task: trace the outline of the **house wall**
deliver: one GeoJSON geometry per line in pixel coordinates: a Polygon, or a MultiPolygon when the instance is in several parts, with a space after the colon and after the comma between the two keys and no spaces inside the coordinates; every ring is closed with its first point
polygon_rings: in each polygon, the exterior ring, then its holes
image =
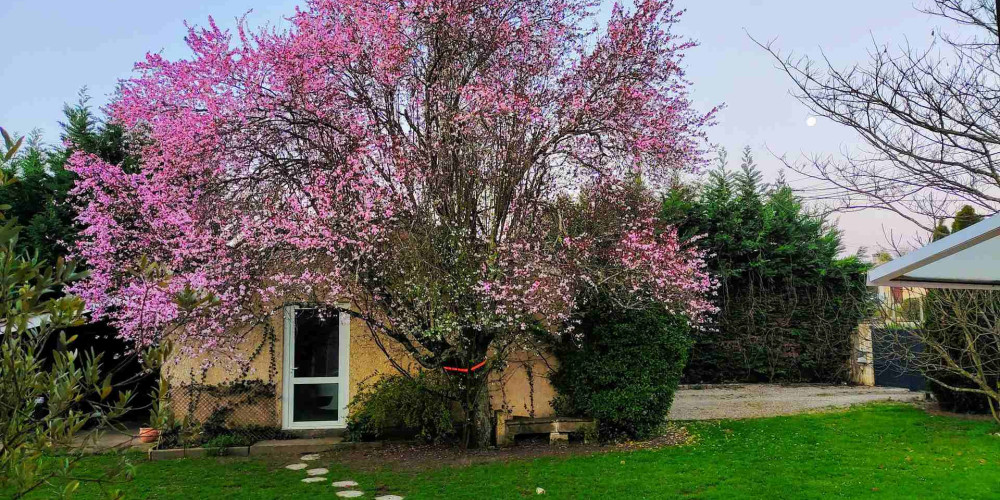
{"type": "Polygon", "coordinates": [[[553,356],[542,356],[532,351],[521,351],[513,354],[509,360],[507,369],[491,383],[491,405],[496,410],[504,410],[510,416],[543,417],[553,416],[554,412],[550,401],[557,395],[549,380],[549,373],[556,365],[553,356]]]}
{"type": "MultiPolygon", "coordinates": [[[[238,351],[239,356],[252,359],[249,371],[243,376],[235,364],[216,354],[191,355],[189,350],[175,349],[174,357],[164,368],[170,381],[172,406],[179,419],[189,414],[195,421],[204,422],[219,406],[228,405],[234,409],[228,421],[232,425],[257,425],[280,426],[283,365],[283,315],[280,310],[271,318],[270,327],[274,333],[273,345],[267,338],[267,327],[261,326],[246,333],[238,351]],[[259,387],[273,387],[273,392],[268,396],[249,398],[244,395],[230,396],[189,390],[191,383],[201,387],[232,383],[240,380],[259,382],[259,387]]],[[[514,416],[545,417],[553,414],[550,402],[555,393],[548,379],[548,372],[555,361],[524,350],[513,355],[506,370],[491,379],[491,403],[493,408],[514,416]]],[[[374,340],[366,324],[352,317],[350,332],[349,398],[353,399],[362,384],[369,385],[381,377],[397,372],[374,340]]],[[[386,337],[383,342],[392,355],[404,368],[416,371],[418,366],[402,347],[386,337]]]]}

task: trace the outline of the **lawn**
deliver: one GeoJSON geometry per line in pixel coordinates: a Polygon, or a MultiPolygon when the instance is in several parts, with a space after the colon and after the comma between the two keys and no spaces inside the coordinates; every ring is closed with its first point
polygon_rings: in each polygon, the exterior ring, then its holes
{"type": "MultiPolygon", "coordinates": [[[[691,422],[686,427],[696,437],[693,444],[652,450],[620,451],[583,456],[553,457],[431,469],[427,471],[352,469],[350,464],[313,462],[330,469],[329,480],[354,479],[366,493],[365,498],[372,498],[376,492],[404,495],[409,499],[432,498],[467,499],[518,498],[535,495],[535,487],[542,487],[551,498],[793,498],[856,497],[987,498],[1000,492],[1000,440],[992,423],[931,415],[907,405],[878,404],[838,412],[738,421],[691,422]]],[[[137,459],[135,480],[121,486],[130,498],[335,498],[330,483],[302,484],[303,472],[282,469],[291,460],[269,461],[258,459],[213,458],[150,462],[137,459]]],[[[95,472],[102,466],[102,458],[91,458],[82,468],[95,472]]],[[[94,486],[82,487],[83,499],[95,496],[94,486]]]]}

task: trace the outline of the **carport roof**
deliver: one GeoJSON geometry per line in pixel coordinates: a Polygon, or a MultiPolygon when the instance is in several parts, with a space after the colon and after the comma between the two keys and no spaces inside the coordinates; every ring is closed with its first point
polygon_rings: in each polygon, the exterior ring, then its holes
{"type": "Polygon", "coordinates": [[[1000,221],[1000,213],[971,226],[870,270],[868,276],[869,285],[876,286],[977,289],[1000,289],[1000,221]]]}

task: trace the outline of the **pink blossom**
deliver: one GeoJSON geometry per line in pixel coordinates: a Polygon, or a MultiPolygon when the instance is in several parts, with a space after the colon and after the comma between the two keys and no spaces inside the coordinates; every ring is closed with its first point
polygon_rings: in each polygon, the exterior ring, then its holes
{"type": "Polygon", "coordinates": [[[173,61],[152,53],[136,66],[136,76],[124,81],[109,111],[137,139],[141,168],[137,173],[78,152],[69,163],[80,179],[74,192],[84,230],[77,252],[94,270],[76,289],[98,316],[112,319],[124,337],[143,343],[153,341],[180,319],[173,297],[188,287],[213,293],[219,301],[187,318],[177,335],[202,348],[235,352],[245,325],[266,320],[284,301],[352,302],[362,316],[398,338],[440,340],[472,330],[520,329],[538,319],[553,325],[566,318],[583,289],[601,286],[612,276],[639,301],[658,301],[696,321],[712,308],[705,298],[712,285],[699,254],[680,245],[674,231],[656,228],[648,206],[634,217],[621,217],[599,235],[563,232],[550,207],[588,185],[595,203],[622,203],[616,187],[638,176],[654,184],[680,170],[694,171],[702,162],[705,128],[716,112],[696,113],[690,105],[680,57],[693,44],[670,32],[680,15],[669,0],[640,0],[632,11],[617,6],[603,29],[591,30],[597,7],[588,0],[312,0],[290,17],[290,29],[250,31],[241,23],[235,34],[219,29],[210,18],[207,27],[189,27],[186,39],[193,56],[173,61]],[[166,270],[164,279],[148,279],[137,266],[142,257],[166,270]],[[428,246],[447,235],[460,263],[428,246]]]}

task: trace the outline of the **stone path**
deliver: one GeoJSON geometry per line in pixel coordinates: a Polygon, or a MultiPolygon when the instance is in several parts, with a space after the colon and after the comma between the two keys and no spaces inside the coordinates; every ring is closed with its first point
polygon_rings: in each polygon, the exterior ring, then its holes
{"type": "Polygon", "coordinates": [[[796,414],[824,408],[851,406],[855,404],[879,401],[891,401],[912,402],[924,400],[924,394],[900,388],[815,385],[785,386],[770,384],[755,384],[751,385],[721,385],[683,386],[677,391],[668,419],[675,420],[739,419],[796,414]]]}
{"type": "MultiPolygon", "coordinates": [[[[341,490],[335,493],[337,497],[346,498],[355,498],[363,496],[364,492],[360,490],[346,489],[357,487],[358,483],[352,480],[333,481],[330,485],[341,490]]],[[[305,483],[316,483],[328,481],[325,475],[329,473],[329,470],[325,468],[313,468],[304,471],[309,477],[300,480],[305,483]]],[[[314,461],[320,458],[320,454],[305,454],[300,457],[301,463],[293,463],[285,466],[286,469],[293,470],[302,470],[308,467],[307,461],[314,461]]],[[[375,497],[375,500],[404,500],[404,497],[392,494],[375,497]]]]}

